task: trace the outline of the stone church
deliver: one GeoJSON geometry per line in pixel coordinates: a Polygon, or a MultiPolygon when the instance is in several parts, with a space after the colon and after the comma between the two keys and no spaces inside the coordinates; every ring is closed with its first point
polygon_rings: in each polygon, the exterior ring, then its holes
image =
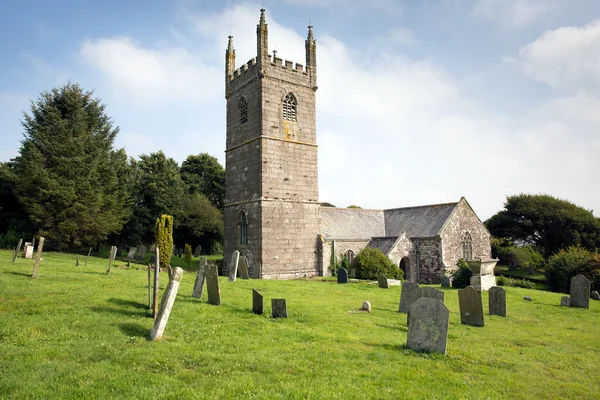
{"type": "Polygon", "coordinates": [[[268,26],[263,9],[257,27],[257,56],[236,69],[233,39],[230,35],[225,57],[226,103],[226,178],[224,264],[226,271],[234,249],[247,257],[251,275],[256,278],[283,279],[330,274],[329,267],[332,250],[338,259],[345,257],[351,259],[366,246],[378,248],[403,270],[408,280],[424,283],[438,283],[442,273],[454,269],[458,258],[487,258],[491,255],[490,234],[464,198],[454,203],[381,210],[347,209],[320,206],[318,195],[318,150],[316,136],[316,105],[317,77],[316,42],[310,25],[305,43],[306,56],[304,65],[281,59],[268,52],[268,26]]]}

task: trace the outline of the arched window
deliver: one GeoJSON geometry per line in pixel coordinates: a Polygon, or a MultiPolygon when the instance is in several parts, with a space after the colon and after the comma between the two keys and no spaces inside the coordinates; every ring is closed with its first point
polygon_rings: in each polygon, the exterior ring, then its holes
{"type": "Polygon", "coordinates": [[[242,245],[247,245],[248,243],[248,225],[247,218],[246,214],[242,212],[240,216],[239,231],[239,244],[242,245]]]}
{"type": "Polygon", "coordinates": [[[245,124],[248,120],[247,102],[245,98],[246,97],[241,97],[239,102],[240,118],[240,122],[241,124],[245,124]]]}
{"type": "Polygon", "coordinates": [[[462,242],[463,258],[466,260],[470,260],[473,258],[472,249],[472,239],[471,235],[467,232],[466,231],[462,238],[462,242]]]}
{"type": "Polygon", "coordinates": [[[295,97],[292,93],[288,93],[284,98],[283,103],[283,119],[291,121],[297,121],[297,102],[295,97]]]}
{"type": "Polygon", "coordinates": [[[350,266],[351,264],[352,266],[355,257],[355,253],[351,250],[347,250],[344,255],[344,256],[348,261],[350,266]]]}

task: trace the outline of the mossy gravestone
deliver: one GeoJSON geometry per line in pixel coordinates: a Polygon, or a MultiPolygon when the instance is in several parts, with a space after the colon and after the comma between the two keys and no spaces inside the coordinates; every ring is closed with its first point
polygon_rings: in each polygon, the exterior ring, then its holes
{"type": "Polygon", "coordinates": [[[422,297],[413,302],[410,307],[408,319],[408,333],[406,346],[416,351],[441,353],[445,355],[447,341],[449,321],[449,310],[440,300],[431,298],[422,297]]]}
{"type": "Polygon", "coordinates": [[[443,302],[444,302],[444,292],[438,289],[431,287],[424,287],[420,288],[420,297],[430,298],[437,299],[443,302]]]}
{"type": "Polygon", "coordinates": [[[380,274],[377,279],[379,287],[379,288],[383,288],[387,289],[388,287],[388,281],[386,275],[382,274],[380,274]]]}
{"type": "Polygon", "coordinates": [[[234,282],[236,281],[238,267],[239,259],[240,254],[239,251],[235,250],[232,255],[232,256],[228,272],[228,280],[234,282]]]}
{"type": "Polygon", "coordinates": [[[171,278],[163,295],[159,310],[150,333],[150,340],[157,340],[161,338],[167,323],[175,300],[183,273],[183,269],[178,267],[173,269],[171,276],[171,278]]]}
{"type": "Polygon", "coordinates": [[[482,296],[481,292],[476,290],[473,287],[469,286],[464,289],[458,290],[460,314],[461,316],[461,323],[467,325],[483,327],[484,325],[484,316],[483,311],[482,296]]]}
{"type": "Polygon", "coordinates": [[[253,313],[260,315],[264,314],[263,313],[263,295],[258,292],[257,290],[253,289],[253,313]]]}
{"type": "Polygon", "coordinates": [[[193,290],[192,297],[197,298],[201,298],[202,296],[204,285],[206,278],[206,273],[207,261],[205,257],[201,257],[199,261],[199,265],[193,290]]]}
{"type": "Polygon", "coordinates": [[[220,290],[218,278],[218,270],[216,265],[206,265],[206,281],[208,296],[208,304],[219,305],[221,304],[220,290]]]}
{"type": "Polygon", "coordinates": [[[271,300],[272,306],[272,317],[275,318],[288,318],[287,308],[286,301],[285,299],[273,299],[271,300]]]}
{"type": "Polygon", "coordinates": [[[399,312],[404,313],[408,313],[413,302],[421,297],[421,293],[420,288],[418,283],[406,281],[402,283],[402,288],[400,301],[399,308],[399,312]]]}
{"type": "Polygon", "coordinates": [[[504,288],[497,286],[491,288],[488,292],[489,298],[488,296],[489,314],[492,315],[498,315],[504,317],[506,317],[507,310],[506,305],[506,291],[504,288]]]}
{"type": "Polygon", "coordinates": [[[590,294],[591,288],[590,281],[583,275],[579,274],[571,279],[570,292],[570,307],[574,307],[583,308],[589,309],[590,294]]]}
{"type": "Polygon", "coordinates": [[[249,274],[247,257],[242,255],[239,259],[239,271],[240,279],[243,279],[248,280],[249,278],[249,274]]]}

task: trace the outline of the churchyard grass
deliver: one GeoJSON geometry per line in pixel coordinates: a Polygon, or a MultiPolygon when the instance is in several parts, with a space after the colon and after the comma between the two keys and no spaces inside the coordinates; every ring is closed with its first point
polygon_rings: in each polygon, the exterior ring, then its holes
{"type": "Polygon", "coordinates": [[[510,271],[508,266],[495,266],[495,273],[496,275],[500,274],[509,277],[516,278],[525,279],[543,282],[546,282],[546,277],[543,273],[538,271],[534,271],[534,274],[530,275],[526,269],[517,269],[513,271],[510,271]]]}
{"type": "MultiPolygon", "coordinates": [[[[487,293],[483,295],[486,327],[461,326],[456,289],[443,289],[450,316],[447,356],[422,354],[406,349],[406,315],[397,313],[401,287],[380,288],[365,283],[340,285],[315,279],[292,281],[240,280],[229,282],[225,276],[220,278],[222,306],[206,304],[206,289],[201,301],[191,297],[195,273],[185,273],[162,340],[153,343],[147,339],[153,322],[147,307],[146,271],[124,268],[125,261],[115,262],[110,276],[106,276],[107,260],[91,256],[87,266],[75,267],[73,254],[44,253],[37,278],[30,278],[34,261],[20,258],[12,265],[12,251],[0,251],[0,398],[328,398],[595,398],[599,392],[600,338],[597,327],[600,320],[600,301],[591,301],[589,310],[559,307],[562,294],[507,287],[508,317],[488,316],[487,293]],[[271,298],[287,299],[288,319],[271,319],[271,298]],[[252,287],[264,294],[265,315],[252,314],[252,287]],[[366,299],[372,303],[372,314],[355,312],[366,299]],[[522,296],[532,296],[533,302],[524,301],[522,296]]],[[[167,272],[161,272],[161,292],[167,284],[167,272]]]]}

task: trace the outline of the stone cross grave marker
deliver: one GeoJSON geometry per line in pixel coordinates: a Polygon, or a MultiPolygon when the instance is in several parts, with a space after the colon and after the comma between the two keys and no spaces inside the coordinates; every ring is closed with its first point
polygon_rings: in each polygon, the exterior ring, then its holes
{"type": "Polygon", "coordinates": [[[239,265],[239,271],[240,279],[243,279],[248,280],[249,278],[248,261],[246,256],[241,256],[238,263],[239,265]]]}
{"type": "Polygon", "coordinates": [[[44,237],[40,237],[37,252],[32,275],[32,278],[35,278],[37,275],[39,265],[41,258],[44,242],[45,241],[44,237]]]}
{"type": "Polygon", "coordinates": [[[561,302],[560,304],[561,306],[570,307],[570,297],[568,296],[562,296],[561,298],[561,302]]]}
{"type": "Polygon", "coordinates": [[[488,293],[489,315],[498,315],[506,318],[507,309],[506,296],[506,291],[503,287],[496,286],[489,289],[488,293]]]}
{"type": "Polygon", "coordinates": [[[449,310],[440,300],[432,298],[421,297],[411,304],[408,319],[408,326],[407,347],[416,351],[425,352],[432,352],[446,354],[446,349],[449,321],[449,310]]]}
{"type": "Polygon", "coordinates": [[[379,274],[379,275],[377,278],[379,288],[383,288],[387,289],[388,287],[388,282],[387,277],[383,274],[379,274]]]}
{"type": "Polygon", "coordinates": [[[203,291],[204,285],[206,278],[206,271],[207,261],[205,257],[201,257],[198,264],[199,265],[193,290],[192,297],[197,298],[201,298],[203,291]]]}
{"type": "Polygon", "coordinates": [[[171,276],[171,278],[164,292],[158,313],[150,333],[150,340],[159,340],[162,336],[166,327],[178,290],[183,273],[183,268],[175,267],[171,276]]]}
{"type": "Polygon", "coordinates": [[[464,289],[458,290],[459,302],[459,306],[461,318],[461,323],[467,325],[483,327],[484,325],[484,319],[482,299],[482,293],[471,286],[469,286],[464,289]]]}
{"type": "Polygon", "coordinates": [[[27,259],[32,259],[33,257],[33,244],[30,242],[25,242],[24,247],[24,253],[23,257],[27,259]]]}
{"type": "Polygon", "coordinates": [[[129,251],[127,256],[129,259],[133,259],[135,257],[137,250],[137,248],[135,247],[131,247],[129,251]]]}
{"type": "Polygon", "coordinates": [[[232,254],[232,256],[228,272],[228,280],[234,282],[236,281],[238,265],[239,261],[239,256],[240,254],[238,250],[235,250],[232,254]]]}
{"type": "Polygon", "coordinates": [[[17,258],[19,252],[23,241],[23,239],[21,239],[19,240],[14,253],[12,261],[14,263],[17,258]]]}
{"type": "Polygon", "coordinates": [[[208,297],[208,303],[214,305],[220,305],[221,301],[220,290],[218,278],[218,270],[216,265],[209,264],[205,267],[206,273],[206,282],[208,297]]]}
{"type": "Polygon", "coordinates": [[[407,313],[410,311],[410,307],[412,303],[421,297],[421,294],[419,284],[414,282],[406,281],[402,283],[401,297],[398,311],[402,313],[407,313]]]}
{"type": "Polygon", "coordinates": [[[202,247],[200,246],[202,245],[198,245],[195,249],[194,253],[194,257],[199,257],[201,252],[202,247]]]}
{"type": "Polygon", "coordinates": [[[437,299],[443,302],[444,302],[444,292],[438,289],[431,287],[421,287],[420,290],[420,297],[423,297],[437,299]]]}
{"type": "Polygon", "coordinates": [[[286,299],[271,299],[272,311],[272,317],[275,318],[288,318],[287,308],[286,303],[286,299]]]}
{"type": "Polygon", "coordinates": [[[570,290],[570,307],[574,307],[583,308],[589,309],[590,293],[591,289],[591,285],[589,280],[583,275],[579,274],[572,278],[571,277],[570,290]]]}
{"type": "Polygon", "coordinates": [[[255,314],[262,315],[263,313],[263,295],[259,293],[255,288],[252,292],[253,296],[253,313],[255,314]]]}
{"type": "Polygon", "coordinates": [[[340,268],[337,272],[337,283],[340,284],[347,284],[348,282],[348,273],[346,269],[344,268],[340,268]]]}

